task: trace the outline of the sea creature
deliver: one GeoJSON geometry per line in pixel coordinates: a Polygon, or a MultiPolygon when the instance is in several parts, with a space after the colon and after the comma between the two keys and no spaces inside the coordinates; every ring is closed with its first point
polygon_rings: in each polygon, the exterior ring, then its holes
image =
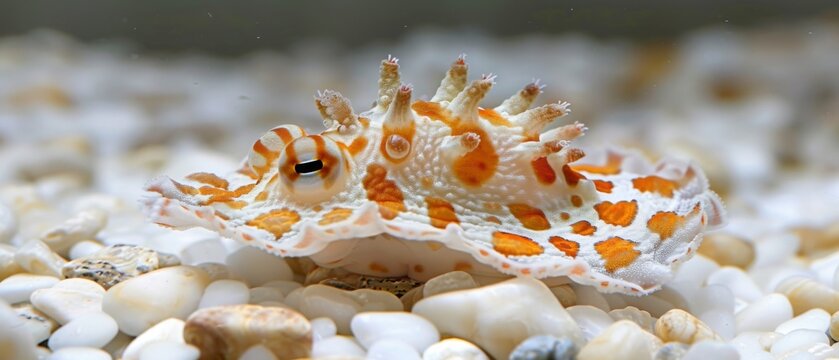
{"type": "Polygon", "coordinates": [[[493,109],[478,106],[496,80],[492,74],[467,82],[467,64],[462,55],[453,63],[430,101],[412,100],[413,87],[400,83],[398,59],[389,57],[381,62],[378,96],[373,108],[356,114],[348,99],[332,89],[317,93],[314,99],[328,129],[314,135],[295,125],[281,125],[265,133],[253,145],[241,168],[224,177],[209,173],[194,173],[179,181],[162,176],[148,183],[144,206],[152,221],[175,229],[202,227],[284,257],[309,257],[321,266],[385,277],[407,276],[422,281],[447,271],[461,270],[476,274],[503,274],[544,278],[564,276],[607,292],[645,294],[654,291],[671,276],[673,265],[688,258],[696,251],[705,228],[723,223],[724,211],[720,200],[709,188],[703,172],[693,163],[666,158],[654,164],[632,152],[609,149],[588,155],[570,144],[587,129],[578,122],[543,131],[554,119],[569,114],[569,103],[560,102],[529,108],[543,88],[535,81],[493,109]]]}

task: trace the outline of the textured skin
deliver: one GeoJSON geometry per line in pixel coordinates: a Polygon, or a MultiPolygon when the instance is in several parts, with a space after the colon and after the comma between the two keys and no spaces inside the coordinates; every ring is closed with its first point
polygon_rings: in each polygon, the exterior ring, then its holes
{"type": "Polygon", "coordinates": [[[442,271],[493,269],[505,274],[543,278],[567,276],[577,282],[593,285],[602,291],[645,294],[659,288],[671,275],[674,264],[690,257],[698,247],[704,228],[722,223],[724,214],[719,198],[711,191],[701,170],[692,164],[666,158],[654,164],[633,153],[607,149],[582,158],[583,152],[568,145],[585,130],[577,123],[539,134],[549,121],[568,112],[566,103],[551,104],[524,112],[542,88],[532,83],[494,110],[478,108],[478,102],[494,83],[491,75],[466,85],[466,65],[461,57],[453,65],[431,102],[410,101],[411,87],[400,86],[396,58],[382,61],[379,98],[373,109],[357,115],[343,96],[329,90],[315,97],[328,129],[319,135],[309,135],[294,125],[275,128],[256,142],[241,170],[224,177],[201,173],[176,181],[163,177],[150,181],[144,204],[153,222],[179,229],[200,226],[282,256],[310,256],[323,265],[354,265],[354,269],[384,276],[409,275],[422,280],[442,271]]]}

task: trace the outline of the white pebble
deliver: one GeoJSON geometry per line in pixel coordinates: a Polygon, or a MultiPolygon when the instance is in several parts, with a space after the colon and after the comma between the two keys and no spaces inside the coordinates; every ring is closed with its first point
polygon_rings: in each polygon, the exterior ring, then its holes
{"type": "Polygon", "coordinates": [[[48,342],[50,349],[55,350],[67,347],[89,347],[100,348],[106,345],[117,335],[118,329],[116,321],[108,315],[102,312],[86,314],[75,319],[58,329],[53,333],[48,342]]]}
{"type": "Polygon", "coordinates": [[[107,223],[108,216],[105,211],[95,208],[90,208],[79,212],[59,225],[45,232],[41,238],[43,242],[56,252],[64,254],[75,244],[80,241],[94,239],[96,235],[107,223]]]}
{"type": "Polygon", "coordinates": [[[209,284],[209,279],[206,273],[198,268],[189,266],[174,266],[153,271],[124,281],[110,288],[106,293],[103,300],[102,309],[116,320],[121,331],[129,335],[137,336],[155,324],[165,319],[173,317],[184,319],[197,309],[205,287],[209,284]],[[153,293],[148,289],[154,289],[153,293]]]}
{"type": "Polygon", "coordinates": [[[621,320],[613,324],[598,336],[591,340],[582,348],[577,356],[578,360],[597,360],[614,359],[617,355],[621,358],[642,360],[647,359],[652,359],[652,350],[651,343],[643,330],[636,324],[627,320],[621,320]]]}
{"type": "Polygon", "coordinates": [[[219,263],[202,263],[195,266],[205,271],[208,275],[211,281],[226,279],[230,279],[229,271],[226,265],[219,263]]]}
{"type": "Polygon", "coordinates": [[[757,300],[762,297],[763,293],[754,281],[741,269],[734,267],[727,266],[721,268],[708,276],[706,283],[709,285],[722,285],[729,289],[735,297],[746,301],[750,303],[757,300]]]}
{"type": "Polygon", "coordinates": [[[467,341],[456,338],[448,338],[432,345],[423,352],[423,360],[489,360],[485,353],[475,345],[467,341]]]}
{"type": "Polygon", "coordinates": [[[14,255],[16,248],[13,246],[1,243],[0,244],[0,281],[12,275],[23,272],[25,270],[15,262],[14,255]]]}
{"type": "Polygon", "coordinates": [[[73,245],[70,249],[68,254],[69,258],[74,260],[83,257],[91,255],[104,248],[104,245],[96,241],[90,240],[83,240],[73,245]]]}
{"type": "Polygon", "coordinates": [[[772,331],[780,324],[791,319],[793,314],[792,307],[788,299],[780,294],[774,293],[765,296],[751,304],[736,314],[736,325],[737,333],[748,331],[772,331]]]}
{"type": "Polygon", "coordinates": [[[700,314],[698,318],[707,325],[725,340],[729,340],[736,336],[736,318],[734,312],[720,309],[711,309],[713,310],[706,311],[700,314]]]}
{"type": "Polygon", "coordinates": [[[30,240],[18,248],[15,254],[15,261],[28,272],[34,274],[51,276],[59,278],[63,278],[62,272],[62,268],[67,261],[54,252],[45,244],[39,240],[30,240]]]}
{"type": "Polygon", "coordinates": [[[170,318],[156,324],[135,338],[125,349],[122,355],[123,360],[138,360],[142,349],[149,344],[158,341],[174,341],[183,343],[183,331],[185,323],[182,319],[170,318]]]}
{"type": "Polygon", "coordinates": [[[251,347],[247,350],[240,356],[238,360],[277,360],[276,356],[274,355],[272,351],[263,345],[256,345],[251,347]]]}
{"type": "Polygon", "coordinates": [[[202,240],[187,245],[180,253],[180,258],[183,264],[191,265],[205,263],[224,263],[227,256],[227,251],[219,239],[213,238],[202,240]]]}
{"type": "Polygon", "coordinates": [[[285,298],[284,293],[280,289],[272,287],[268,287],[263,286],[249,289],[249,303],[253,304],[257,304],[265,302],[283,302],[285,298]]]}
{"type": "Polygon", "coordinates": [[[59,278],[53,276],[37,275],[25,273],[12,275],[0,282],[0,299],[10,304],[13,304],[24,301],[28,301],[32,293],[39,289],[48,288],[60,282],[59,278]]]}
{"type": "Polygon", "coordinates": [[[337,334],[337,330],[335,322],[331,319],[327,317],[321,317],[310,320],[311,325],[313,334],[313,340],[316,341],[327,338],[335,336],[337,334]]]}
{"type": "Polygon", "coordinates": [[[422,352],[430,345],[440,340],[440,334],[432,323],[424,318],[414,314],[402,312],[367,312],[355,315],[351,322],[352,333],[365,348],[369,348],[373,343],[386,339],[392,339],[404,342],[414,347],[417,351],[422,352]]]}
{"type": "Polygon", "coordinates": [[[98,284],[90,280],[78,278],[73,278],[60,281],[52,287],[37,290],[29,297],[33,305],[63,325],[78,317],[88,313],[101,311],[101,307],[105,290],[98,284]]]}
{"type": "Polygon", "coordinates": [[[801,329],[799,330],[795,330],[787,334],[773,344],[770,351],[774,356],[781,356],[792,351],[806,348],[818,343],[829,344],[829,340],[826,334],[822,331],[806,329],[801,329]]]}
{"type": "Polygon", "coordinates": [[[586,342],[598,336],[607,328],[616,321],[611,316],[600,309],[589,305],[576,305],[566,309],[571,316],[576,322],[580,329],[586,342]]]}
{"type": "Polygon", "coordinates": [[[370,347],[367,352],[366,360],[390,360],[394,359],[407,360],[421,360],[420,355],[414,347],[406,343],[397,340],[389,339],[384,339],[377,342],[370,347]]]}
{"type": "Polygon", "coordinates": [[[730,344],[736,348],[742,360],[743,359],[773,360],[774,358],[768,351],[776,340],[780,338],[780,334],[772,332],[750,332],[739,333],[735,338],[730,341],[730,344]]]}
{"type": "Polygon", "coordinates": [[[9,243],[12,239],[17,231],[17,219],[12,209],[1,201],[0,202],[0,243],[9,243]]]}
{"type": "MultiPolygon", "coordinates": [[[[350,334],[350,322],[354,314],[365,311],[402,311],[402,303],[396,296],[388,292],[366,289],[347,291],[324,285],[311,285],[300,291],[299,311],[308,318],[328,317],[334,320],[339,334],[350,334]]],[[[291,306],[293,300],[292,293],[286,299],[286,303],[291,306]]]]}
{"type": "Polygon", "coordinates": [[[195,360],[199,358],[200,354],[199,350],[195,347],[181,342],[162,340],[164,341],[157,341],[147,344],[140,352],[139,360],[158,360],[162,359],[171,360],[195,360]]]}
{"type": "Polygon", "coordinates": [[[550,335],[568,338],[578,346],[582,345],[583,338],[575,322],[544,283],[534,279],[521,277],[478,288],[446,293],[423,299],[414,305],[413,312],[431,321],[441,333],[466,339],[486,350],[488,354],[496,358],[506,358],[516,345],[533,335],[550,335]]]}
{"type": "Polygon", "coordinates": [[[576,295],[577,304],[584,304],[598,308],[604,312],[607,312],[611,310],[608,302],[602,294],[593,287],[576,284],[572,284],[572,287],[576,295]]]}
{"type": "Polygon", "coordinates": [[[785,335],[795,330],[804,329],[818,330],[824,332],[829,328],[831,317],[831,315],[822,309],[812,309],[787,321],[779,325],[775,330],[775,332],[785,335]]]}
{"type": "Polygon", "coordinates": [[[710,359],[719,360],[739,360],[740,356],[736,348],[723,342],[706,340],[697,343],[690,347],[690,348],[681,360],[706,360],[710,359]]]}
{"type": "Polygon", "coordinates": [[[36,344],[28,331],[20,331],[25,325],[25,319],[21,318],[10,306],[0,301],[0,332],[0,346],[2,346],[0,354],[9,359],[32,360],[36,359],[36,344]]]}
{"type": "Polygon", "coordinates": [[[34,308],[29,304],[24,304],[26,303],[13,306],[15,311],[24,321],[22,326],[17,327],[15,328],[25,330],[30,333],[35,343],[40,343],[48,339],[53,330],[58,327],[58,324],[52,319],[38,310],[34,308]]]}
{"type": "Polygon", "coordinates": [[[312,357],[316,358],[320,357],[337,356],[357,356],[364,357],[366,354],[364,348],[355,340],[351,337],[345,336],[334,336],[314,341],[312,351],[312,357]]]}
{"type": "Polygon", "coordinates": [[[243,280],[251,286],[259,286],[270,281],[277,280],[293,280],[293,274],[287,263],[280,257],[250,246],[245,246],[228,255],[225,261],[232,276],[243,280]]]}
{"type": "Polygon", "coordinates": [[[240,281],[232,280],[218,280],[209,284],[206,288],[199,304],[199,308],[205,308],[209,307],[227,305],[246,304],[249,300],[249,291],[247,285],[240,281]]]}
{"type": "Polygon", "coordinates": [[[274,281],[270,281],[260,286],[263,287],[269,287],[276,288],[282,291],[283,295],[288,296],[294,289],[302,288],[302,284],[294,281],[284,280],[278,280],[274,281]]]}
{"type": "Polygon", "coordinates": [[[106,352],[97,348],[85,347],[69,347],[58,350],[52,353],[46,360],[110,360],[113,358],[106,352]]]}

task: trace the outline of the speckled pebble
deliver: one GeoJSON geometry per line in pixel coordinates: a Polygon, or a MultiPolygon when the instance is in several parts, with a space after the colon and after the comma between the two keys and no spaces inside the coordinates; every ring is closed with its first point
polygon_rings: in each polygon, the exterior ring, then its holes
{"type": "Polygon", "coordinates": [[[61,273],[68,278],[85,278],[97,282],[106,289],[128,279],[160,268],[160,257],[156,251],[146,247],[130,245],[112,245],[87,256],[70,261],[63,268],[61,273]]]}
{"type": "Polygon", "coordinates": [[[28,331],[36,343],[40,343],[49,338],[50,334],[58,327],[58,323],[54,320],[31,305],[26,303],[13,306],[14,310],[23,321],[23,325],[22,327],[28,331]]]}
{"type": "Polygon", "coordinates": [[[563,339],[552,336],[543,335],[539,335],[527,339],[516,347],[510,355],[509,360],[574,360],[577,352],[575,344],[570,339],[563,339]]]}
{"type": "Polygon", "coordinates": [[[202,356],[209,358],[237,358],[252,346],[258,344],[268,347],[277,358],[283,360],[309,356],[312,349],[312,330],[309,321],[296,311],[278,307],[264,307],[256,305],[245,304],[224,306],[202,309],[195,312],[187,319],[183,333],[184,342],[195,346],[201,350],[202,356]]]}

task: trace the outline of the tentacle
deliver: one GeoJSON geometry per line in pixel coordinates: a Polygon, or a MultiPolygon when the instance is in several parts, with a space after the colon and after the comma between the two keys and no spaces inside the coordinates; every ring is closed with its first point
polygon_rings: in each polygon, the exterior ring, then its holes
{"type": "Polygon", "coordinates": [[[451,66],[445,77],[442,81],[435,94],[431,99],[432,102],[450,101],[466,87],[467,75],[468,66],[465,61],[465,54],[461,54],[451,66]]]}

